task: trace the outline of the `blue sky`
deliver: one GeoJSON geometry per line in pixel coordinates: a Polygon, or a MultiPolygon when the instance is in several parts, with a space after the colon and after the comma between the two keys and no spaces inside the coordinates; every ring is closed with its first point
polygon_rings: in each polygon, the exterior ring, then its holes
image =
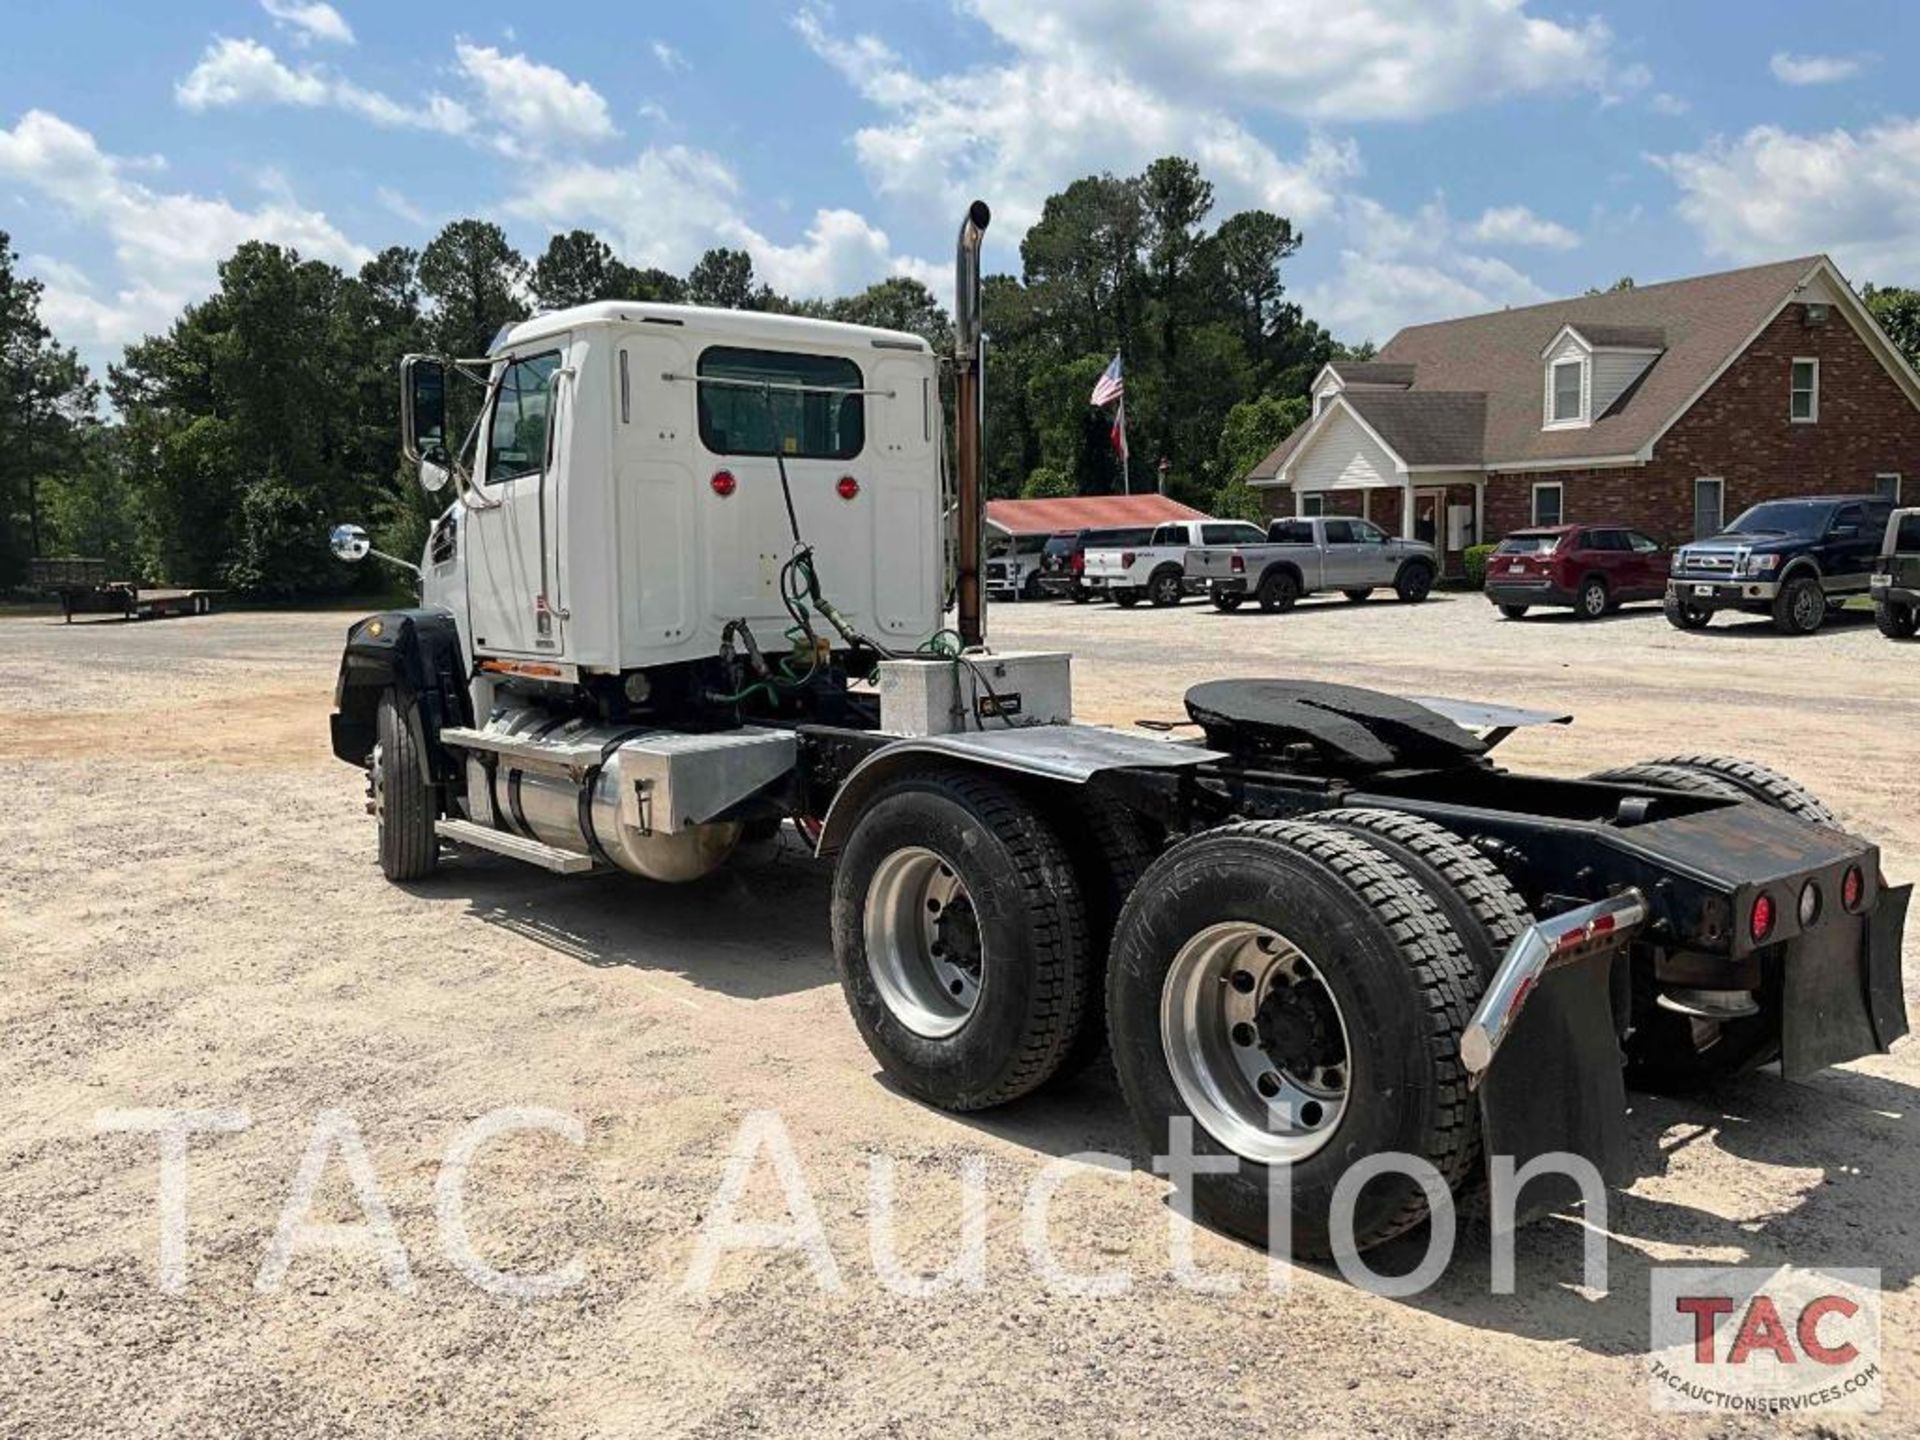
{"type": "Polygon", "coordinates": [[[8,82],[0,92],[0,224],[49,290],[44,313],[97,365],[207,291],[219,258],[253,235],[348,265],[387,243],[422,244],[447,218],[492,217],[530,254],[555,230],[588,225],[636,262],[683,270],[710,244],[745,245],[773,285],[796,295],[850,290],[892,272],[922,275],[945,297],[953,231],[965,200],[978,193],[997,211],[990,262],[1017,269],[1017,239],[1047,193],[1092,170],[1131,171],[1164,152],[1195,155],[1217,186],[1221,215],[1256,204],[1293,216],[1307,241],[1286,275],[1293,294],[1342,338],[1384,340],[1400,324],[1568,294],[1630,273],[1643,282],[1825,249],[1856,282],[1920,284],[1920,106],[1912,89],[1920,4],[1647,0],[1572,8],[1540,0],[892,0],[790,0],[435,7],[315,0],[58,0],[10,14],[8,82]]]}

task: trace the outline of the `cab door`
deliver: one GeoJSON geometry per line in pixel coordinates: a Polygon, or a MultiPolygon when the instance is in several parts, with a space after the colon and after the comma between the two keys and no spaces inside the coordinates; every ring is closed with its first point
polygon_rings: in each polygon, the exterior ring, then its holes
{"type": "Polygon", "coordinates": [[[475,478],[480,500],[466,523],[469,629],[477,653],[558,656],[566,651],[563,581],[559,573],[561,501],[568,456],[567,359],[569,336],[545,338],[495,362],[493,393],[483,424],[475,478]]]}

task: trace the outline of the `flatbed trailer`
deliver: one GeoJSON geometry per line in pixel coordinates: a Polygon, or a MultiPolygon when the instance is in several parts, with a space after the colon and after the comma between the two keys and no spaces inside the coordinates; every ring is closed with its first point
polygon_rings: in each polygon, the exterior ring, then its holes
{"type": "MultiPolygon", "coordinates": [[[[335,755],[364,771],[383,871],[397,883],[423,880],[449,849],[496,852],[565,876],[614,868],[672,884],[714,873],[747,837],[791,823],[833,867],[831,925],[843,992],[856,1028],[894,1084],[930,1105],[962,1112],[1009,1103],[1106,1059],[1154,1155],[1184,1142],[1219,1163],[1192,1179],[1196,1213],[1231,1233],[1268,1243],[1283,1180],[1294,1253],[1324,1255],[1377,1245],[1536,1161],[1578,1156],[1602,1179],[1626,1181],[1645,1159],[1626,1144],[1627,1084],[1676,1089],[1775,1062],[1789,1079],[1888,1048],[1907,1033],[1900,951],[1911,887],[1888,883],[1876,848],[1787,778],[1745,760],[1675,754],[1574,780],[1510,772],[1492,754],[1514,730],[1570,716],[1274,678],[1206,682],[1187,691],[1180,738],[1073,723],[1069,656],[989,649],[981,595],[978,255],[987,209],[976,203],[960,235],[954,383],[956,494],[946,491],[937,363],[924,339],[824,322],[655,305],[579,306],[512,327],[479,362],[410,357],[402,368],[403,441],[429,489],[456,486],[419,565],[422,605],[366,617],[348,630],[330,725],[335,755]],[[458,367],[486,386],[471,469],[447,451],[444,389],[458,367]],[[937,538],[953,513],[956,635],[942,631],[947,591],[937,538]]],[[[1519,1214],[1556,1207],[1585,1184],[1568,1175],[1527,1186],[1519,1214]]],[[[358,526],[334,532],[341,559],[375,554],[358,526]]]]}
{"type": "Polygon", "coordinates": [[[109,578],[107,561],[78,557],[35,558],[30,565],[30,583],[35,589],[59,599],[65,622],[70,623],[76,614],[114,615],[127,620],[208,614],[225,590],[168,586],[143,586],[137,581],[109,578]]]}

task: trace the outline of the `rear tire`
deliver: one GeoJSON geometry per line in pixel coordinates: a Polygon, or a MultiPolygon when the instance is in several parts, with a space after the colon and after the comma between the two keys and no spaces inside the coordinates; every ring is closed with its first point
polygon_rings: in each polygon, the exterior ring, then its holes
{"type": "Polygon", "coordinates": [[[1091,591],[1083,585],[1077,583],[1071,591],[1071,598],[1075,604],[1085,604],[1090,602],[1093,597],[1091,591]]]}
{"type": "Polygon", "coordinates": [[[1812,792],[1786,775],[1757,763],[1733,757],[1699,754],[1683,754],[1660,758],[1647,763],[1676,767],[1711,777],[1735,788],[1746,796],[1812,824],[1837,826],[1837,818],[1832,810],[1812,792]]]}
{"type": "Polygon", "coordinates": [[[377,824],[379,861],[384,874],[390,881],[407,882],[422,879],[434,871],[438,858],[438,838],[435,832],[438,806],[419,729],[416,707],[390,688],[381,695],[376,716],[376,744],[370,759],[369,780],[377,824]]]}
{"type": "Polygon", "coordinates": [[[870,803],[848,840],[834,873],[831,924],[842,989],[862,1037],[886,1073],[906,1092],[943,1109],[968,1112],[1004,1103],[1038,1088],[1066,1063],[1085,1020],[1090,972],[1088,921],[1080,884],[1061,836],[1030,799],[1002,781],[963,770],[932,768],[894,781],[870,803]]]}
{"type": "Polygon", "coordinates": [[[1896,601],[1882,600],[1875,603],[1875,620],[1880,633],[1891,639],[1909,639],[1920,631],[1920,607],[1896,601]]]}
{"type": "Polygon", "coordinates": [[[1516,621],[1524,618],[1529,612],[1530,606],[1523,604],[1502,604],[1497,607],[1501,615],[1507,619],[1516,621]]]}
{"type": "MultiPolygon", "coordinates": [[[[1355,1160],[1388,1152],[1420,1156],[1451,1190],[1469,1173],[1474,1154],[1473,1104],[1457,1049],[1477,985],[1472,964],[1442,911],[1410,871],[1366,839],[1334,827],[1300,821],[1231,824],[1184,840],[1156,861],[1132,893],[1116,935],[1106,989],[1115,1065],[1131,1112],[1155,1154],[1167,1143],[1172,1119],[1191,1118],[1195,1152],[1237,1159],[1233,1172],[1194,1177],[1195,1213],[1211,1224],[1255,1243],[1267,1244],[1269,1180],[1279,1166],[1291,1172],[1293,1252],[1310,1257],[1332,1254],[1329,1212],[1334,1186],[1355,1160]],[[1292,1104],[1319,1084],[1328,1098],[1292,1104]],[[1254,1021],[1232,1019],[1241,1004],[1252,1010],[1254,1021]]],[[[1366,1250],[1418,1224],[1430,1212],[1426,1194],[1409,1176],[1390,1172],[1364,1187],[1353,1211],[1354,1245],[1366,1250]]]]}
{"type": "Polygon", "coordinates": [[[1580,619],[1589,620],[1602,618],[1611,609],[1611,596],[1606,582],[1601,577],[1589,577],[1582,585],[1576,597],[1575,613],[1580,619]]]}
{"type": "Polygon", "coordinates": [[[1421,603],[1429,597],[1435,577],[1435,572],[1432,566],[1421,560],[1404,565],[1396,578],[1394,587],[1397,598],[1403,603],[1421,603]]]}
{"type": "Polygon", "coordinates": [[[1358,604],[1369,600],[1372,593],[1370,589],[1347,589],[1342,592],[1348,602],[1358,604]]]}
{"type": "Polygon", "coordinates": [[[1774,627],[1779,633],[1790,635],[1809,635],[1817,632],[1825,622],[1828,612],[1825,593],[1817,577],[1804,573],[1790,578],[1782,585],[1773,602],[1771,611],[1774,627]]]}
{"type": "Polygon", "coordinates": [[[1216,609],[1223,613],[1231,613],[1239,609],[1244,602],[1245,596],[1237,595],[1216,595],[1211,598],[1211,602],[1216,609]]]}
{"type": "Polygon", "coordinates": [[[1129,589],[1117,589],[1112,592],[1112,598],[1122,608],[1130,609],[1136,607],[1142,597],[1137,590],[1129,589]]]}
{"type": "Polygon", "coordinates": [[[1259,584],[1257,595],[1259,605],[1265,613],[1282,613],[1293,608],[1300,596],[1300,583],[1291,571],[1277,570],[1264,575],[1259,584]]]}
{"type": "Polygon", "coordinates": [[[1711,621],[1714,613],[1710,608],[1690,603],[1669,590],[1663,601],[1663,613],[1672,627],[1685,631],[1696,631],[1705,628],[1711,621]]]}

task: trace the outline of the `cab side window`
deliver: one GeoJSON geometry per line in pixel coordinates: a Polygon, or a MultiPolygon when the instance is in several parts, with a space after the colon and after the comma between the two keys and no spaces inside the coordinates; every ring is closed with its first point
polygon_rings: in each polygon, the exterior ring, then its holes
{"type": "Polygon", "coordinates": [[[1327,520],[1324,525],[1324,538],[1326,545],[1355,543],[1358,538],[1354,532],[1354,523],[1346,520],[1327,520]]]}
{"type": "Polygon", "coordinates": [[[538,472],[545,466],[550,380],[561,359],[556,351],[509,362],[500,380],[489,427],[486,484],[495,484],[538,472]]]}

